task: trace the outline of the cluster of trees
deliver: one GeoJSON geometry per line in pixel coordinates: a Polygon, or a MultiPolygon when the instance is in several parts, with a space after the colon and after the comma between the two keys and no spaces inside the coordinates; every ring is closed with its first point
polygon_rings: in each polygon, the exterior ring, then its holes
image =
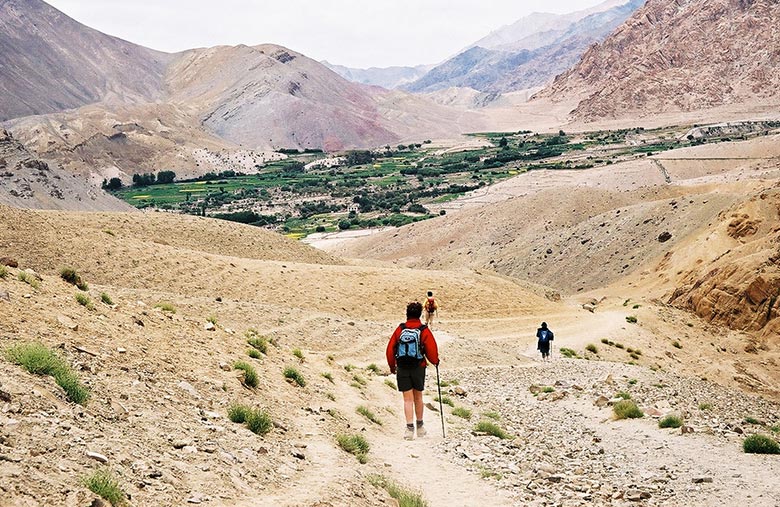
{"type": "Polygon", "coordinates": [[[221,213],[213,215],[214,218],[258,226],[272,225],[277,223],[280,221],[280,217],[276,215],[261,215],[248,210],[246,211],[241,211],[233,213],[221,213]]]}

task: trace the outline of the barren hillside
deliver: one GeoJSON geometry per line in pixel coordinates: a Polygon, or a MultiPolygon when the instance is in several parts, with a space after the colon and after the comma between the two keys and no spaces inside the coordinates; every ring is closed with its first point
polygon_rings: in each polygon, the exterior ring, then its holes
{"type": "Polygon", "coordinates": [[[576,119],[591,121],[681,111],[701,110],[732,104],[742,104],[742,111],[760,104],[768,111],[778,103],[777,89],[780,82],[780,53],[776,50],[780,45],[780,4],[772,1],[714,0],[650,0],[606,40],[588,50],[577,65],[557,78],[539,97],[556,102],[574,99],[579,103],[572,113],[576,119]]]}

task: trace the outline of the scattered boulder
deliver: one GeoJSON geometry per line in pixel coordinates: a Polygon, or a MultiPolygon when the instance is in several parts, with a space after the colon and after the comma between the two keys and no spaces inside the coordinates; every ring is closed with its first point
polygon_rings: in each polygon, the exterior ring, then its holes
{"type": "Polygon", "coordinates": [[[101,463],[106,463],[110,460],[106,456],[99,453],[90,451],[86,451],[85,455],[88,457],[100,462],[101,463]]]}
{"type": "Polygon", "coordinates": [[[206,322],[204,325],[204,329],[207,331],[214,331],[216,330],[216,326],[211,322],[206,322]]]}
{"type": "Polygon", "coordinates": [[[43,281],[43,280],[42,276],[32,269],[28,268],[23,271],[34,278],[39,281],[43,281]]]}
{"type": "Polygon", "coordinates": [[[6,291],[0,291],[0,300],[10,301],[10,294],[6,291]]]}
{"type": "Polygon", "coordinates": [[[690,434],[694,433],[694,428],[690,426],[684,425],[680,427],[681,433],[682,434],[690,434]]]}
{"type": "Polygon", "coordinates": [[[534,384],[529,387],[529,391],[532,392],[530,393],[536,395],[542,392],[542,387],[537,384],[534,384]]]}
{"type": "Polygon", "coordinates": [[[458,386],[456,386],[453,391],[455,395],[462,396],[460,397],[465,397],[467,396],[467,392],[462,387],[458,386]]]}
{"type": "Polygon", "coordinates": [[[658,236],[658,240],[661,244],[662,243],[666,242],[672,238],[672,234],[670,232],[666,231],[665,231],[658,236]]]}
{"type": "Polygon", "coordinates": [[[583,309],[588,311],[591,313],[595,313],[596,307],[594,304],[590,303],[586,303],[582,305],[582,307],[583,309]]]}
{"type": "Polygon", "coordinates": [[[78,331],[79,325],[69,318],[63,315],[58,315],[57,318],[58,323],[64,327],[73,331],[78,331]]]}
{"type": "Polygon", "coordinates": [[[606,407],[610,399],[603,395],[600,395],[594,402],[594,403],[597,407],[602,408],[606,407]]]}
{"type": "Polygon", "coordinates": [[[695,484],[708,483],[712,483],[713,482],[713,478],[709,476],[697,476],[692,479],[692,482],[695,484]]]}
{"type": "Polygon", "coordinates": [[[4,265],[8,267],[14,268],[18,268],[18,261],[15,259],[8,257],[0,257],[0,265],[4,265]]]}

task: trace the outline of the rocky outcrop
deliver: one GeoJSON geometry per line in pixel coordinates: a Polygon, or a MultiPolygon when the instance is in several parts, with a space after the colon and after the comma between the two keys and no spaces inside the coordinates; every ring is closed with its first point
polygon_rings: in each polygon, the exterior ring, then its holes
{"type": "Polygon", "coordinates": [[[780,22],[780,4],[774,1],[714,0],[650,0],[602,43],[590,48],[575,67],[556,78],[554,83],[538,95],[554,101],[582,99],[571,114],[581,120],[623,117],[632,112],[692,111],[753,100],[777,100],[780,81],[780,22]]]}

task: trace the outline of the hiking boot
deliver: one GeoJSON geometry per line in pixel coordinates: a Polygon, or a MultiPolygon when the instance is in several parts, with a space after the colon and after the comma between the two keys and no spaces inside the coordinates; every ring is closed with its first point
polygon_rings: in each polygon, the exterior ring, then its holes
{"type": "Polygon", "coordinates": [[[427,433],[427,431],[424,426],[418,426],[417,429],[417,437],[419,438],[424,437],[427,433]]]}
{"type": "Polygon", "coordinates": [[[413,440],[415,435],[414,430],[413,428],[406,427],[405,430],[404,435],[404,439],[407,440],[413,440]]]}

